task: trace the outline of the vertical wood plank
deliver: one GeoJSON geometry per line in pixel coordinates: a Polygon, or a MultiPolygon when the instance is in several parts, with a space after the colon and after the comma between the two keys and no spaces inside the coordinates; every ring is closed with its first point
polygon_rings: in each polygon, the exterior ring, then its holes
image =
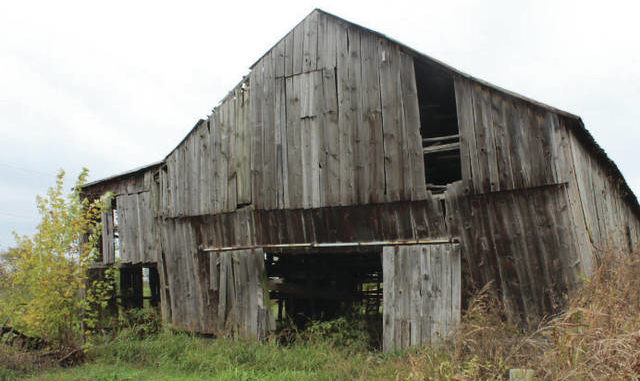
{"type": "Polygon", "coordinates": [[[405,166],[405,153],[402,149],[406,144],[403,122],[400,77],[400,58],[398,48],[385,39],[380,38],[378,45],[378,55],[379,63],[383,137],[385,185],[386,193],[385,200],[390,201],[397,201],[406,196],[405,200],[411,199],[410,192],[405,193],[405,178],[411,178],[410,166],[405,166]]]}
{"type": "Polygon", "coordinates": [[[288,77],[285,82],[286,90],[286,123],[287,157],[288,189],[289,206],[292,208],[298,208],[302,207],[303,199],[302,164],[301,135],[301,125],[299,116],[301,112],[300,99],[300,81],[298,77],[288,77]]]}
{"type": "Polygon", "coordinates": [[[395,349],[395,344],[393,339],[395,330],[394,321],[395,316],[394,312],[396,304],[395,277],[394,278],[395,260],[394,251],[393,247],[387,246],[383,248],[382,258],[383,266],[383,280],[384,284],[383,293],[383,350],[386,352],[391,351],[395,349]]]}
{"type": "Polygon", "coordinates": [[[410,340],[409,345],[422,345],[422,319],[423,303],[425,299],[421,292],[421,267],[422,247],[416,246],[407,247],[406,254],[408,257],[408,267],[409,275],[407,278],[408,283],[407,288],[410,302],[409,306],[410,310],[409,316],[410,320],[410,340]]]}
{"type": "Polygon", "coordinates": [[[251,160],[250,156],[251,152],[251,133],[249,118],[249,87],[242,83],[235,91],[236,100],[235,107],[236,111],[235,146],[235,158],[237,177],[237,205],[245,205],[251,202],[251,160]]]}
{"type": "Polygon", "coordinates": [[[274,73],[274,77],[277,78],[283,77],[285,74],[285,43],[286,45],[285,39],[281,39],[275,46],[272,53],[273,57],[274,73]]]}
{"type": "Polygon", "coordinates": [[[236,103],[238,100],[234,94],[227,99],[226,114],[227,149],[227,168],[228,175],[227,182],[227,198],[226,203],[227,205],[225,210],[231,212],[236,210],[237,202],[237,165],[236,163],[237,157],[235,137],[236,137],[236,103]]]}
{"type": "Polygon", "coordinates": [[[380,84],[378,64],[377,39],[374,35],[366,33],[360,34],[361,42],[361,60],[360,99],[361,105],[360,124],[357,135],[358,143],[358,157],[361,170],[358,174],[359,204],[378,203],[384,200],[385,185],[384,172],[384,153],[382,133],[382,114],[380,100],[380,84]]]}
{"type": "Polygon", "coordinates": [[[225,327],[226,318],[227,300],[228,297],[227,292],[227,281],[228,269],[229,253],[224,252],[219,255],[220,266],[219,264],[219,282],[220,280],[219,289],[218,319],[218,329],[223,330],[225,327]]]}
{"type": "Polygon", "coordinates": [[[337,43],[338,24],[328,16],[323,14],[318,14],[318,39],[317,68],[318,70],[323,69],[332,70],[336,67],[337,55],[336,43],[337,43]]]}
{"type": "Polygon", "coordinates": [[[219,252],[211,252],[209,255],[209,263],[210,267],[209,272],[210,278],[209,285],[211,290],[216,291],[219,289],[220,280],[219,259],[219,252]]]}
{"type": "Polygon", "coordinates": [[[323,205],[330,206],[336,206],[340,205],[340,192],[342,179],[340,178],[341,174],[341,159],[340,155],[341,143],[341,133],[339,129],[338,116],[338,104],[336,83],[335,68],[333,69],[326,69],[322,71],[323,102],[323,123],[322,127],[323,137],[323,151],[320,153],[325,157],[324,161],[322,185],[323,185],[323,205]]]}
{"type": "Polygon", "coordinates": [[[302,71],[305,72],[316,70],[317,66],[318,40],[318,12],[313,11],[303,22],[303,54],[302,71]]]}
{"type": "Polygon", "coordinates": [[[473,153],[475,146],[475,136],[473,123],[473,112],[472,97],[468,80],[460,76],[455,76],[454,80],[454,84],[456,99],[458,126],[460,137],[461,167],[462,179],[465,189],[465,193],[467,194],[476,192],[473,176],[477,170],[477,162],[476,157],[473,153]]]}
{"type": "Polygon", "coordinates": [[[294,32],[292,31],[285,36],[284,41],[284,71],[283,75],[288,77],[293,74],[293,66],[294,44],[294,32]]]}
{"type": "Polygon", "coordinates": [[[406,54],[400,53],[400,77],[402,88],[403,110],[404,120],[408,138],[410,158],[412,165],[413,182],[412,195],[412,200],[423,200],[427,197],[421,135],[420,134],[420,118],[414,67],[413,58],[406,54]]]}
{"type": "Polygon", "coordinates": [[[215,110],[218,114],[218,125],[220,142],[219,143],[219,149],[220,149],[218,158],[219,165],[218,169],[220,182],[219,191],[219,200],[220,202],[218,211],[223,212],[228,211],[229,201],[229,196],[228,191],[230,178],[229,177],[229,120],[228,116],[229,112],[229,106],[228,102],[224,102],[215,110]]]}
{"type": "Polygon", "coordinates": [[[275,107],[274,103],[275,83],[273,72],[273,59],[272,54],[268,53],[263,59],[263,87],[262,100],[263,104],[262,111],[263,135],[262,145],[263,147],[263,173],[262,177],[263,187],[264,207],[268,209],[275,209],[277,206],[277,172],[276,168],[277,162],[275,123],[275,107]]]}
{"type": "Polygon", "coordinates": [[[430,264],[431,258],[431,247],[427,246],[423,246],[420,251],[420,273],[421,277],[420,282],[420,289],[423,300],[422,299],[421,323],[421,335],[420,342],[423,344],[427,344],[431,343],[432,331],[432,322],[433,318],[432,313],[434,309],[434,301],[432,287],[432,272],[430,264]]]}
{"type": "Polygon", "coordinates": [[[299,74],[303,71],[304,49],[304,44],[303,44],[305,35],[304,30],[304,21],[296,26],[292,32],[289,33],[293,35],[292,58],[292,70],[291,75],[299,74]]]}
{"type": "Polygon", "coordinates": [[[276,149],[276,179],[277,207],[282,209],[289,207],[288,178],[287,153],[286,109],[286,87],[284,78],[275,78],[275,98],[274,105],[275,109],[274,128],[274,134],[276,149]]]}
{"type": "Polygon", "coordinates": [[[262,208],[265,204],[263,192],[263,167],[264,163],[263,150],[263,129],[263,112],[262,114],[264,92],[263,87],[263,64],[260,60],[251,72],[250,76],[251,92],[250,90],[251,134],[251,179],[252,201],[256,208],[262,208]]]}
{"type": "Polygon", "coordinates": [[[324,136],[322,131],[324,118],[324,112],[323,108],[324,104],[323,93],[323,76],[321,71],[313,71],[308,78],[310,82],[310,104],[311,110],[309,124],[310,165],[311,173],[311,196],[310,205],[315,208],[321,207],[321,202],[323,185],[321,182],[324,176],[325,169],[321,160],[321,149],[325,149],[324,136]]]}
{"type": "Polygon", "coordinates": [[[311,208],[312,204],[312,195],[315,175],[318,174],[314,172],[313,163],[313,154],[312,150],[314,149],[312,141],[312,118],[316,117],[313,112],[312,107],[313,102],[312,79],[311,81],[312,74],[308,73],[304,73],[293,78],[299,83],[300,109],[299,121],[300,137],[299,145],[301,148],[301,164],[302,196],[302,208],[311,208]]]}
{"type": "Polygon", "coordinates": [[[103,263],[108,264],[115,262],[114,247],[114,234],[113,213],[111,209],[106,212],[102,212],[101,216],[102,228],[102,245],[103,263]]]}
{"type": "Polygon", "coordinates": [[[352,32],[346,28],[338,28],[337,52],[338,112],[338,126],[340,133],[340,205],[349,205],[354,203],[356,199],[355,168],[355,131],[358,127],[358,120],[355,116],[359,108],[356,96],[356,79],[359,75],[359,47],[355,48],[359,42],[357,31],[352,32]]]}

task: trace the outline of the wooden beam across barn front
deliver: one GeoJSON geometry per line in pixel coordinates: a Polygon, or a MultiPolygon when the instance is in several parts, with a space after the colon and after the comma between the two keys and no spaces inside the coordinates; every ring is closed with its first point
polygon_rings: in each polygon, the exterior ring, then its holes
{"type": "Polygon", "coordinates": [[[309,243],[266,244],[258,245],[231,246],[221,247],[217,247],[199,248],[203,252],[220,252],[240,250],[261,249],[309,248],[339,248],[362,247],[383,246],[406,245],[429,245],[452,244],[459,243],[458,239],[454,237],[439,239],[427,239],[387,241],[352,242],[333,242],[319,243],[315,242],[309,243]]]}

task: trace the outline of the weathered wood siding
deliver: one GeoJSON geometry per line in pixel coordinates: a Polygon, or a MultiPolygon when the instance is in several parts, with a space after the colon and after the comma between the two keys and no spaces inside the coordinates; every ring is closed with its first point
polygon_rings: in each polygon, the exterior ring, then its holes
{"type": "Polygon", "coordinates": [[[199,250],[199,223],[188,219],[167,219],[161,225],[162,253],[159,260],[164,271],[163,286],[168,291],[162,301],[164,318],[175,326],[202,333],[213,333],[230,332],[243,335],[261,337],[274,328],[273,318],[263,288],[264,266],[264,255],[261,250],[240,250],[232,252],[205,254],[199,250]]]}
{"type": "Polygon", "coordinates": [[[442,209],[439,203],[434,199],[422,202],[385,204],[354,207],[342,207],[311,209],[257,211],[247,208],[237,212],[195,218],[191,219],[200,233],[199,243],[206,247],[218,247],[271,244],[319,242],[361,242],[386,240],[430,238],[443,238],[448,236],[442,209]]]}
{"type": "Polygon", "coordinates": [[[159,165],[157,164],[142,169],[130,174],[128,174],[87,186],[83,189],[83,193],[85,196],[93,198],[101,196],[107,192],[112,192],[115,196],[123,194],[132,194],[147,191],[151,188],[153,174],[159,165]]]}
{"type": "Polygon", "coordinates": [[[581,252],[590,254],[584,256],[583,270],[587,272],[591,269],[589,256],[604,249],[632,249],[638,246],[640,220],[631,201],[626,196],[621,185],[623,181],[602,158],[595,154],[593,147],[588,147],[579,136],[584,134],[581,122],[506,94],[461,76],[456,76],[455,85],[461,143],[461,154],[464,194],[481,194],[509,190],[517,190],[555,184],[567,184],[569,211],[575,223],[574,229],[581,252]]]}
{"type": "Polygon", "coordinates": [[[118,231],[120,240],[120,261],[127,263],[143,263],[156,262],[156,242],[153,232],[153,228],[154,222],[151,210],[150,197],[150,191],[116,196],[116,201],[118,217],[118,231]]]}
{"type": "Polygon", "coordinates": [[[248,116],[249,110],[249,89],[244,81],[234,89],[213,112],[208,119],[200,121],[186,138],[166,159],[166,170],[162,170],[159,194],[159,214],[168,217],[188,216],[220,213],[233,211],[240,205],[251,203],[251,188],[250,173],[251,151],[248,116]]]}
{"type": "Polygon", "coordinates": [[[570,161],[569,133],[556,113],[516,98],[464,77],[455,76],[455,86],[461,144],[462,183],[449,185],[446,194],[448,227],[451,234],[461,238],[466,296],[493,280],[515,321],[528,321],[557,310],[563,303],[566,293],[576,285],[580,275],[590,272],[592,252],[585,242],[585,228],[582,217],[575,214],[574,200],[577,193],[570,161]]]}
{"type": "Polygon", "coordinates": [[[461,289],[460,246],[455,244],[442,245],[387,246],[383,248],[384,303],[383,310],[383,347],[385,351],[406,348],[410,346],[434,344],[447,337],[455,328],[461,317],[461,289]]]}
{"type": "Polygon", "coordinates": [[[514,321],[533,322],[545,314],[553,312],[563,305],[567,292],[577,284],[580,273],[580,257],[577,251],[574,224],[568,211],[568,196],[566,184],[559,184],[516,191],[508,191],[469,196],[464,196],[464,186],[461,182],[448,186],[446,199],[447,205],[447,224],[451,234],[460,237],[462,249],[464,281],[463,289],[468,295],[491,281],[500,292],[503,300],[514,321]]]}
{"type": "MultiPolygon", "coordinates": [[[[213,333],[224,328],[237,331],[238,327],[246,327],[240,333],[261,336],[271,324],[271,317],[264,312],[260,312],[256,327],[243,325],[248,311],[235,309],[245,305],[247,295],[237,292],[238,284],[231,285],[220,279],[231,271],[241,271],[233,268],[223,271],[230,258],[247,258],[244,250],[232,255],[228,253],[206,254],[199,248],[287,243],[372,241],[406,239],[448,237],[442,206],[437,200],[431,198],[425,201],[370,205],[365,206],[286,210],[255,210],[247,206],[235,212],[213,215],[177,218],[156,218],[162,247],[159,256],[159,268],[165,268],[163,284],[165,292],[162,302],[165,319],[180,327],[201,332],[213,333]]],[[[257,263],[250,262],[252,271],[263,271],[257,263]]],[[[263,307],[250,304],[260,311],[263,307]]],[[[239,285],[247,285],[243,279],[239,285]]]]}
{"type": "Polygon", "coordinates": [[[529,188],[568,181],[568,176],[562,169],[560,147],[556,131],[560,128],[557,114],[549,110],[535,106],[461,76],[455,76],[455,88],[461,148],[462,175],[465,193],[470,194],[482,194],[491,192],[529,188]]]}
{"type": "Polygon", "coordinates": [[[189,220],[167,219],[160,224],[159,232],[162,245],[161,253],[159,257],[159,264],[164,270],[165,277],[163,286],[168,292],[169,299],[162,298],[164,318],[175,326],[185,329],[203,333],[215,333],[217,329],[217,316],[218,294],[209,288],[210,278],[209,274],[210,266],[208,256],[201,254],[198,250],[195,231],[189,220]]]}
{"type": "Polygon", "coordinates": [[[84,190],[85,196],[98,198],[107,192],[112,192],[115,198],[118,219],[115,222],[113,211],[102,213],[101,220],[103,225],[102,240],[103,264],[112,264],[118,260],[124,263],[136,264],[157,262],[156,255],[158,246],[154,231],[156,225],[154,219],[152,202],[156,196],[152,195],[151,188],[156,185],[153,177],[157,169],[154,165],[147,170],[117,178],[107,182],[94,185],[84,190]],[[116,251],[119,251],[119,258],[116,258],[116,251]],[[119,244],[116,238],[116,234],[119,238],[119,244]]]}
{"type": "Polygon", "coordinates": [[[259,210],[313,208],[386,202],[422,200],[427,198],[419,128],[420,124],[413,58],[385,39],[315,11],[254,65],[248,78],[229,94],[206,121],[201,121],[177,148],[166,158],[167,168],[160,190],[160,213],[168,217],[215,214],[229,212],[248,204],[259,210]]]}
{"type": "Polygon", "coordinates": [[[466,286],[464,291],[469,292],[491,281],[500,289],[503,299],[517,320],[528,320],[554,311],[561,306],[567,292],[575,287],[581,277],[592,272],[595,257],[607,249],[629,251],[638,247],[640,221],[631,203],[624,199],[619,177],[579,139],[576,132],[584,127],[573,125],[578,121],[461,76],[455,76],[455,86],[461,144],[462,183],[450,185],[446,193],[448,227],[451,235],[461,236],[466,286]]]}
{"type": "Polygon", "coordinates": [[[112,209],[107,212],[103,212],[101,215],[102,231],[102,262],[108,264],[115,262],[115,250],[114,227],[114,221],[112,209]]]}
{"type": "Polygon", "coordinates": [[[262,286],[266,281],[264,255],[263,250],[258,249],[254,250],[240,250],[220,253],[214,252],[210,253],[210,277],[209,288],[219,294],[217,310],[218,326],[219,331],[239,334],[244,336],[263,337],[275,329],[275,318],[268,299],[268,295],[262,286]]]}
{"type": "Polygon", "coordinates": [[[156,222],[162,225],[163,257],[167,264],[167,289],[171,297],[171,320],[176,324],[210,332],[228,323],[210,321],[211,305],[223,303],[209,288],[202,288],[185,279],[200,263],[178,248],[237,246],[253,244],[388,240],[447,236],[442,205],[426,191],[420,132],[420,121],[413,58],[384,38],[315,11],[260,59],[252,68],[250,75],[225,98],[206,121],[200,121],[186,138],[166,159],[166,167],[158,171],[156,222]],[[167,238],[174,226],[188,230],[188,242],[167,238]],[[192,299],[189,303],[174,302],[186,297],[192,299]]]}
{"type": "MultiPolygon", "coordinates": [[[[577,135],[574,129],[569,129],[570,160],[568,162],[575,177],[571,181],[575,183],[577,191],[573,201],[575,207],[578,211],[577,216],[586,227],[587,239],[597,256],[604,251],[615,250],[622,253],[634,251],[640,248],[640,220],[635,209],[622,185],[622,179],[615,175],[611,168],[605,165],[593,155],[577,135]]],[[[578,121],[571,121],[565,120],[564,124],[578,123],[578,121]]]]}

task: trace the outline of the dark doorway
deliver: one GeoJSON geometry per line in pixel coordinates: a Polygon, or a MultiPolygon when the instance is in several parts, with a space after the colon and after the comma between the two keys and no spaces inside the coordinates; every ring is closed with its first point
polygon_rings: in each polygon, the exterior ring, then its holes
{"type": "Polygon", "coordinates": [[[371,346],[380,346],[382,327],[382,266],[380,249],[365,252],[334,253],[267,253],[265,262],[268,281],[269,296],[278,308],[274,312],[279,328],[288,324],[293,324],[299,329],[304,329],[315,321],[326,321],[344,317],[358,320],[364,324],[371,337],[371,346]]]}
{"type": "Polygon", "coordinates": [[[134,265],[120,267],[120,291],[121,305],[124,310],[128,310],[134,308],[143,308],[143,277],[142,266],[134,265]]]}

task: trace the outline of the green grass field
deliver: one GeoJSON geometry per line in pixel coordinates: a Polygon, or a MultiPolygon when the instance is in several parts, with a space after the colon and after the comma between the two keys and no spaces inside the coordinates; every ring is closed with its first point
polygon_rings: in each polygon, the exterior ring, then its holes
{"type": "Polygon", "coordinates": [[[176,333],[162,333],[143,340],[132,340],[124,337],[108,344],[99,345],[89,350],[86,364],[69,368],[54,367],[44,371],[6,374],[7,378],[21,376],[37,380],[138,380],[142,379],[165,380],[329,380],[344,379],[392,379],[402,371],[394,366],[401,358],[401,353],[385,355],[380,353],[336,347],[329,341],[316,341],[288,346],[284,346],[272,341],[259,342],[246,340],[211,339],[176,333]]]}

